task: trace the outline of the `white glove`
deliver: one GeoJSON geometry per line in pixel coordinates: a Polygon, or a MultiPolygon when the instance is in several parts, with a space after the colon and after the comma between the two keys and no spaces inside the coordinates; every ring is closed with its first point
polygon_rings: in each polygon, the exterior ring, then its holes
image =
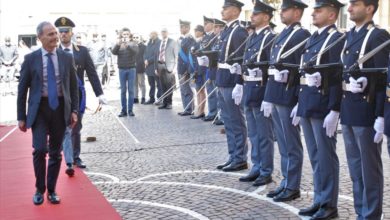
{"type": "Polygon", "coordinates": [[[327,115],[324,120],[323,127],[326,131],[326,135],[329,137],[333,137],[335,134],[337,127],[339,116],[340,113],[335,111],[331,110],[327,115]]]}
{"type": "Polygon", "coordinates": [[[368,82],[366,77],[359,77],[356,81],[354,78],[350,77],[349,79],[350,85],[350,90],[351,92],[356,94],[357,93],[362,93],[366,87],[368,82]]]}
{"type": "Polygon", "coordinates": [[[265,101],[263,101],[260,108],[260,111],[263,111],[264,117],[269,118],[271,115],[273,107],[273,104],[265,101]]]}
{"type": "Polygon", "coordinates": [[[240,105],[241,103],[242,98],[243,94],[243,85],[237,84],[236,85],[233,90],[232,93],[232,100],[233,98],[236,105],[240,105]]]}
{"type": "Polygon", "coordinates": [[[247,72],[248,70],[248,75],[252,77],[262,77],[262,72],[259,68],[249,69],[248,67],[247,72]]]}
{"type": "Polygon", "coordinates": [[[207,56],[200,56],[202,57],[197,57],[197,59],[199,66],[209,66],[209,60],[207,56]]]}
{"type": "Polygon", "coordinates": [[[275,71],[275,73],[274,77],[275,81],[282,83],[286,83],[288,79],[288,77],[289,71],[287,70],[283,70],[281,71],[275,71]]]}
{"type": "Polygon", "coordinates": [[[99,104],[104,104],[104,105],[108,104],[108,101],[105,97],[103,93],[102,95],[98,96],[99,104]]]}
{"type": "Polygon", "coordinates": [[[241,75],[242,73],[241,66],[237,63],[233,63],[235,64],[231,65],[229,69],[231,74],[236,74],[241,75]]]}
{"type": "Polygon", "coordinates": [[[377,119],[375,121],[374,125],[374,129],[376,132],[375,136],[374,137],[374,143],[379,143],[383,140],[384,126],[384,118],[382,117],[377,117],[377,119]]]}
{"type": "Polygon", "coordinates": [[[301,117],[297,116],[298,104],[296,104],[292,110],[290,116],[291,119],[292,117],[292,123],[295,127],[296,126],[299,124],[300,118],[301,117]]]}
{"type": "Polygon", "coordinates": [[[305,74],[306,82],[307,80],[307,85],[310,87],[316,86],[317,88],[321,86],[321,78],[322,78],[320,73],[318,72],[316,72],[312,74],[305,74]]]}

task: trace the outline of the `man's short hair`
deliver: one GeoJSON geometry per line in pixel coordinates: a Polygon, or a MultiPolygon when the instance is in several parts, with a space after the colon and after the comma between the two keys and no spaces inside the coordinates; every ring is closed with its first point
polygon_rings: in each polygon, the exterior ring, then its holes
{"type": "Polygon", "coordinates": [[[124,27],[124,29],[123,27],[121,31],[123,32],[128,31],[126,32],[130,32],[130,29],[126,27],[124,27]]]}
{"type": "Polygon", "coordinates": [[[39,23],[36,29],[37,36],[41,36],[43,33],[43,28],[47,25],[51,25],[51,23],[47,21],[42,21],[44,22],[39,23]]]}

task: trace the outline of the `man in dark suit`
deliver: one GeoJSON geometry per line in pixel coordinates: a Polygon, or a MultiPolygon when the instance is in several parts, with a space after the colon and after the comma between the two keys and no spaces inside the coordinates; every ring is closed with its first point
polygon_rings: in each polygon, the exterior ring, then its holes
{"type": "MultiPolygon", "coordinates": [[[[160,79],[160,83],[162,88],[162,94],[164,94],[173,86],[175,82],[175,78],[173,74],[174,67],[175,67],[178,55],[178,44],[172,39],[168,37],[168,30],[164,28],[161,32],[162,38],[159,47],[159,52],[157,53],[157,57],[156,70],[157,74],[160,79]]],[[[163,101],[163,105],[162,105],[157,108],[161,109],[172,109],[172,92],[170,92],[170,95],[166,96],[163,101]]]]}
{"type": "Polygon", "coordinates": [[[33,201],[36,206],[42,204],[44,200],[43,193],[48,190],[47,198],[52,204],[56,204],[60,203],[60,199],[55,192],[56,184],[61,164],[61,144],[63,139],[66,126],[74,126],[77,122],[77,113],[79,108],[78,101],[78,93],[76,73],[74,62],[72,56],[62,51],[57,49],[58,34],[54,26],[48,22],[41,22],[37,28],[37,36],[42,44],[42,48],[26,56],[21,69],[20,79],[18,88],[17,107],[17,116],[19,129],[25,133],[28,128],[32,128],[33,140],[33,157],[34,169],[36,180],[36,192],[33,197],[33,201]],[[47,185],[46,182],[46,155],[48,151],[49,159],[47,173],[47,185]],[[27,93],[29,93],[28,110],[26,115],[26,105],[27,93]],[[49,136],[49,143],[46,142],[49,136]]]}
{"type": "Polygon", "coordinates": [[[59,48],[72,55],[76,64],[79,90],[79,104],[80,108],[78,112],[78,122],[73,129],[67,129],[65,135],[63,146],[64,155],[67,166],[65,173],[72,177],[74,173],[73,167],[73,163],[80,168],[85,168],[86,166],[80,158],[81,146],[81,136],[80,132],[82,128],[82,120],[85,109],[86,99],[86,92],[84,86],[84,73],[86,72],[87,76],[96,96],[99,100],[99,104],[107,104],[107,100],[105,99],[99,78],[96,71],[95,66],[89,53],[87,47],[75,45],[70,41],[73,34],[72,30],[75,26],[74,22],[68,18],[64,17],[60,17],[55,21],[55,25],[58,29],[61,43],[59,48]]]}
{"type": "Polygon", "coordinates": [[[155,73],[155,64],[157,62],[156,57],[157,59],[156,54],[159,52],[160,40],[158,37],[157,32],[153,31],[150,35],[150,39],[146,47],[144,55],[145,71],[148,78],[148,82],[150,87],[149,94],[149,99],[145,104],[152,104],[155,102],[156,88],[156,84],[157,86],[157,97],[158,99],[161,95],[161,88],[160,84],[159,79],[155,73]]]}

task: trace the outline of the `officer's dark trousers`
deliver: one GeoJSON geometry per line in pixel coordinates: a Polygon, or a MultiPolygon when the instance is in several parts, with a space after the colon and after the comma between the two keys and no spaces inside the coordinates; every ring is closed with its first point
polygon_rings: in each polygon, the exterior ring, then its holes
{"type": "Polygon", "coordinates": [[[66,126],[64,119],[64,101],[62,97],[60,99],[58,108],[54,111],[50,109],[47,98],[42,98],[34,124],[32,125],[33,143],[33,161],[36,180],[36,187],[39,192],[44,193],[46,189],[46,154],[49,153],[48,167],[47,172],[47,188],[49,192],[54,192],[55,190],[57,180],[60,169],[62,157],[61,156],[61,146],[66,126]]]}
{"type": "Polygon", "coordinates": [[[80,160],[81,144],[81,134],[82,124],[83,114],[79,113],[81,114],[78,114],[78,119],[77,123],[73,129],[72,128],[71,140],[72,138],[73,152],[73,158],[75,162],[76,162],[80,160]]]}
{"type": "MultiPolygon", "coordinates": [[[[160,64],[159,62],[158,66],[158,70],[160,81],[161,86],[162,90],[162,94],[165,94],[175,83],[175,78],[174,74],[168,72],[165,64],[160,64]]],[[[163,101],[164,105],[170,105],[172,104],[172,100],[173,92],[172,92],[167,96],[165,97],[163,101]]]]}
{"type": "MultiPolygon", "coordinates": [[[[154,75],[150,76],[149,75],[147,76],[150,89],[149,92],[149,97],[151,101],[155,101],[156,89],[156,88],[160,82],[159,81],[158,77],[154,75]]],[[[159,95],[157,95],[157,98],[159,98],[159,95]]]]}

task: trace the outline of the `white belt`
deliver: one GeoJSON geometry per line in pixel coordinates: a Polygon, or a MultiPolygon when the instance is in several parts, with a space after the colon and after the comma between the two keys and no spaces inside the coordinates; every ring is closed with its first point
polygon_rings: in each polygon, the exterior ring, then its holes
{"type": "Polygon", "coordinates": [[[268,74],[269,76],[273,75],[274,77],[275,73],[275,72],[279,72],[279,70],[275,69],[268,69],[268,74]]]}
{"type": "Polygon", "coordinates": [[[230,65],[227,63],[218,63],[218,68],[223,69],[230,69],[231,65],[230,65]]]}
{"type": "Polygon", "coordinates": [[[344,82],[342,82],[342,89],[345,91],[350,91],[351,93],[351,86],[348,82],[348,84],[344,82]]]}
{"type": "Polygon", "coordinates": [[[262,81],[262,77],[257,77],[245,75],[243,75],[244,82],[245,81],[262,81]]]}

